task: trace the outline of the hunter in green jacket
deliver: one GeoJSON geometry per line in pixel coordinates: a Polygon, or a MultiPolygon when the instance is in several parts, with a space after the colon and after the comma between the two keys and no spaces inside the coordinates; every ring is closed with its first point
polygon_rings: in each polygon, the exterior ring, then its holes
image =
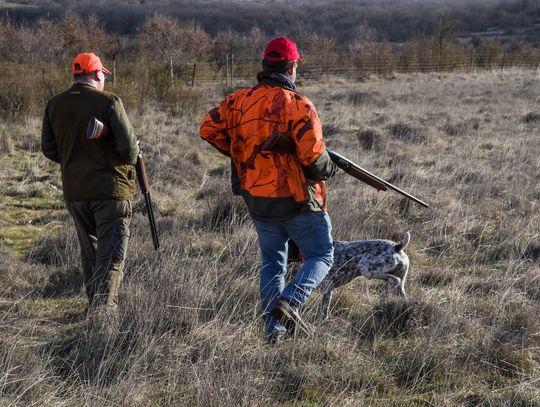
{"type": "Polygon", "coordinates": [[[60,164],[64,197],[68,211],[73,217],[81,249],[81,257],[89,306],[108,305],[107,309],[116,309],[118,288],[123,276],[124,261],[126,256],[132,210],[130,201],[135,191],[136,179],[135,165],[138,152],[137,141],[121,101],[115,94],[104,91],[104,82],[109,72],[102,64],[99,57],[90,53],[82,53],[75,58],[72,65],[74,84],[67,90],[52,98],[47,104],[43,120],[41,146],[43,154],[51,160],[60,164]],[[90,118],[96,118],[107,125],[112,132],[113,140],[89,140],[86,134],[90,118]]]}
{"type": "Polygon", "coordinates": [[[135,136],[121,101],[115,94],[99,90],[87,83],[75,83],[70,89],[54,97],[48,102],[43,120],[42,135],[42,151],[47,158],[61,164],[62,182],[65,201],[83,201],[101,199],[131,199],[135,190],[135,165],[138,152],[135,136]],[[93,117],[108,125],[114,137],[114,143],[91,140],[86,137],[88,122],[93,117]]]}

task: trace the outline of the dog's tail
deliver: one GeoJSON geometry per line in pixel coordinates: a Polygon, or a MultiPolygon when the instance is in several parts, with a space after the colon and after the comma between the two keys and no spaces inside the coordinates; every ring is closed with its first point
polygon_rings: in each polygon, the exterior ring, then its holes
{"type": "Polygon", "coordinates": [[[410,233],[411,232],[407,231],[403,239],[400,243],[395,246],[395,249],[396,253],[397,253],[402,250],[409,244],[410,240],[410,233]]]}

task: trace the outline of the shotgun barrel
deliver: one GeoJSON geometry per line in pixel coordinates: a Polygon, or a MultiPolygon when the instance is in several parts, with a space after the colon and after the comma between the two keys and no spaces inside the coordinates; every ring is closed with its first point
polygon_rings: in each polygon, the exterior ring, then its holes
{"type": "MultiPolygon", "coordinates": [[[[342,155],[327,148],[327,151],[332,161],[341,169],[348,174],[371,186],[379,191],[385,191],[391,189],[426,208],[430,206],[423,201],[406,192],[366,170],[356,164],[342,155]]],[[[282,134],[276,132],[269,137],[261,146],[262,150],[265,150],[288,154],[296,154],[296,145],[290,136],[282,134]]]]}
{"type": "Polygon", "coordinates": [[[139,149],[139,153],[137,157],[136,167],[137,177],[138,181],[141,192],[143,194],[147,211],[151,234],[155,251],[158,250],[160,246],[159,242],[159,238],[156,226],[154,215],[152,202],[150,192],[150,188],[145,162],[141,151],[139,149]]]}
{"type": "Polygon", "coordinates": [[[386,191],[387,189],[391,189],[426,208],[430,206],[423,201],[404,191],[392,184],[375,175],[359,166],[345,157],[329,149],[327,149],[331,159],[337,166],[350,175],[366,183],[380,191],[386,191]]]}

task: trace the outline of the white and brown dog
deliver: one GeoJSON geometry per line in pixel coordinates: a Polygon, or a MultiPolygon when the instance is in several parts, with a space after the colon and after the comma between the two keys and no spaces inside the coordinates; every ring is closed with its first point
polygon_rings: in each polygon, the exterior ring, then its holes
{"type": "Polygon", "coordinates": [[[409,267],[409,259],[403,250],[408,244],[410,240],[410,233],[406,232],[402,242],[398,243],[388,240],[369,240],[346,242],[334,241],[334,264],[325,279],[321,282],[320,287],[323,291],[323,300],[319,315],[321,321],[327,318],[333,289],[345,285],[360,276],[384,280],[388,283],[382,294],[387,295],[390,291],[397,289],[399,294],[406,299],[405,283],[409,267]]]}

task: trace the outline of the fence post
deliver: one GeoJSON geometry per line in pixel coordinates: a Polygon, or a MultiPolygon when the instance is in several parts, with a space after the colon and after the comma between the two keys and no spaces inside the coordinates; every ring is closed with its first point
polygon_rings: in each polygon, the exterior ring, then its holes
{"type": "Polygon", "coordinates": [[[506,53],[503,53],[503,55],[501,63],[501,74],[503,73],[505,61],[506,53]]]}
{"type": "Polygon", "coordinates": [[[227,53],[226,56],[226,85],[228,88],[229,84],[229,53],[227,53]]]}
{"type": "Polygon", "coordinates": [[[376,74],[380,74],[379,64],[378,55],[378,50],[379,49],[375,48],[375,72],[376,74]]]}
{"type": "Polygon", "coordinates": [[[113,61],[112,74],[112,81],[113,85],[116,85],[116,53],[113,53],[112,57],[113,61]]]}
{"type": "Polygon", "coordinates": [[[170,62],[170,72],[171,84],[171,88],[174,88],[174,75],[173,60],[171,55],[169,62],[170,62]]]}
{"type": "Polygon", "coordinates": [[[51,90],[50,82],[47,82],[46,79],[46,73],[45,68],[42,68],[42,82],[47,88],[49,95],[49,97],[52,97],[53,95],[52,88],[51,90]]]}
{"type": "Polygon", "coordinates": [[[328,83],[329,81],[329,51],[327,48],[326,53],[326,79],[328,83]]]}
{"type": "Polygon", "coordinates": [[[231,59],[230,76],[230,86],[233,87],[234,68],[234,55],[235,54],[231,53],[231,59]]]}
{"type": "Polygon", "coordinates": [[[195,83],[196,69],[196,65],[198,64],[194,63],[193,66],[192,81],[191,86],[194,87],[195,83]]]}
{"type": "Polygon", "coordinates": [[[472,72],[473,66],[474,51],[471,51],[469,66],[469,72],[472,72]]]}

